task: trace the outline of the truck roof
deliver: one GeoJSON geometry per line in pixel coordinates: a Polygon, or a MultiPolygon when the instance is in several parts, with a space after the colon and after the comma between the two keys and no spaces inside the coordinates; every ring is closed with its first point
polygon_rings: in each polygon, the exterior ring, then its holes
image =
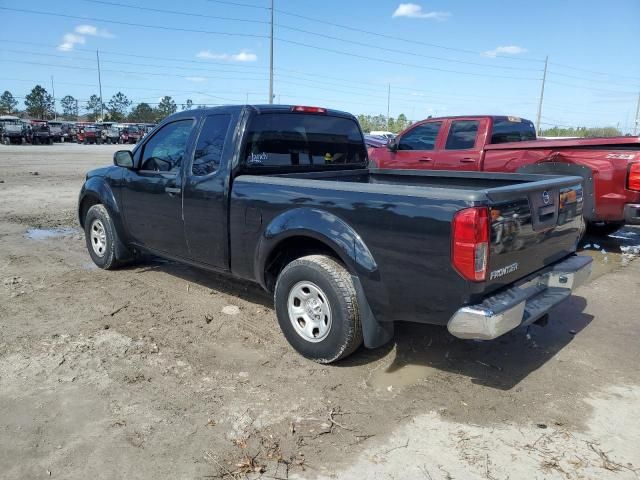
{"type": "Polygon", "coordinates": [[[459,119],[483,119],[487,118],[496,119],[517,119],[521,121],[526,121],[530,122],[530,120],[522,117],[510,115],[458,115],[454,116],[450,116],[432,117],[420,121],[431,120],[436,120],[459,119]]]}
{"type": "MultiPolygon", "coordinates": [[[[257,113],[282,113],[291,112],[296,105],[264,104],[255,104],[251,105],[227,105],[187,110],[176,113],[172,115],[173,118],[177,118],[181,116],[188,116],[190,112],[198,111],[199,112],[204,112],[209,111],[233,113],[243,109],[250,109],[257,113]]],[[[338,110],[326,109],[326,114],[333,116],[338,116],[346,118],[356,118],[350,113],[338,110]]]]}

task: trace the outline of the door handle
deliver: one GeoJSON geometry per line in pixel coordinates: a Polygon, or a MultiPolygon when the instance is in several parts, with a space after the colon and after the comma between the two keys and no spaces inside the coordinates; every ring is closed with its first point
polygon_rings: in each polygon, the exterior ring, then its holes
{"type": "Polygon", "coordinates": [[[172,196],[175,194],[180,194],[181,192],[181,188],[177,187],[165,187],[165,192],[172,196]]]}
{"type": "Polygon", "coordinates": [[[474,163],[476,160],[472,158],[466,157],[459,160],[461,161],[459,162],[464,163],[474,163]]]}
{"type": "Polygon", "coordinates": [[[433,161],[433,159],[429,157],[422,157],[417,160],[420,162],[429,162],[433,161]]]}

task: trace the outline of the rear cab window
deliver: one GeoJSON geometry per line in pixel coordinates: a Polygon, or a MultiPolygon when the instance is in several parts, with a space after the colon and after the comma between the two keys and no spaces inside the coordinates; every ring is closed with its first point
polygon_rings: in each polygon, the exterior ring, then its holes
{"type": "Polygon", "coordinates": [[[293,113],[264,113],[256,115],[251,119],[247,130],[245,144],[243,150],[243,160],[246,167],[252,170],[318,170],[345,167],[365,167],[367,163],[367,153],[361,131],[355,119],[323,114],[309,114],[293,113]]]}
{"type": "Polygon", "coordinates": [[[490,143],[495,144],[536,140],[536,129],[531,121],[521,119],[517,117],[499,117],[493,119],[493,125],[490,143]]]}
{"type": "Polygon", "coordinates": [[[480,122],[477,120],[456,120],[451,122],[451,123],[447,137],[445,148],[447,150],[455,150],[472,149],[475,145],[480,122]]]}

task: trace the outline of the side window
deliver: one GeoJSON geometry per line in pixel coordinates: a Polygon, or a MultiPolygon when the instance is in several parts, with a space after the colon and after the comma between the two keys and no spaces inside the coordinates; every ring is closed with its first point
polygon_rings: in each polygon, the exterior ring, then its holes
{"type": "Polygon", "coordinates": [[[198,139],[192,165],[192,174],[198,176],[203,176],[215,172],[219,167],[225,141],[230,122],[230,115],[225,114],[207,116],[198,139]]]}
{"type": "Polygon", "coordinates": [[[398,150],[434,150],[437,137],[442,123],[440,122],[429,122],[415,127],[402,137],[398,145],[398,150]]]}
{"type": "Polygon", "coordinates": [[[180,168],[187,149],[187,144],[193,125],[193,120],[189,119],[185,119],[170,123],[161,128],[144,146],[142,154],[141,170],[147,170],[163,172],[177,172],[180,168]]]}
{"type": "Polygon", "coordinates": [[[469,149],[474,148],[479,125],[479,121],[475,120],[463,120],[459,121],[453,121],[450,128],[447,139],[445,149],[448,150],[454,150],[469,149]]]}

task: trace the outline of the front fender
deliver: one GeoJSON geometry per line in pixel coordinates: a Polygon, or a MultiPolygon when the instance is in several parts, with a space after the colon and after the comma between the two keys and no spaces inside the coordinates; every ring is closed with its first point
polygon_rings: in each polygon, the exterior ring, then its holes
{"type": "Polygon", "coordinates": [[[103,204],[109,213],[113,222],[120,239],[127,239],[126,230],[124,226],[121,209],[115,197],[113,190],[104,177],[91,177],[85,181],[80,191],[78,203],[78,217],[80,225],[84,228],[84,222],[83,213],[85,201],[91,201],[92,204],[99,203],[103,204]]]}
{"type": "Polygon", "coordinates": [[[379,278],[378,267],[371,253],[355,230],[340,218],[328,212],[313,208],[297,208],[286,211],[272,219],[263,232],[258,242],[254,259],[254,270],[255,276],[261,284],[265,285],[264,273],[267,261],[274,250],[282,241],[292,237],[308,237],[320,241],[335,252],[347,267],[351,273],[370,279],[375,279],[379,278]]]}

